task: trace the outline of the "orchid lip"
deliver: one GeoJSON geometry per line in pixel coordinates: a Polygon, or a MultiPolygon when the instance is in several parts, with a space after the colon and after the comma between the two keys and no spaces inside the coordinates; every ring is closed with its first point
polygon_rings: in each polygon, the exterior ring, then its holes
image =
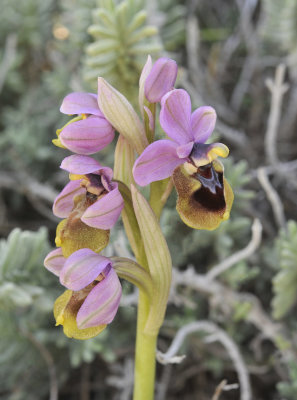
{"type": "Polygon", "coordinates": [[[217,190],[220,189],[222,190],[223,188],[222,178],[221,178],[219,173],[215,170],[212,164],[212,163],[206,165],[199,168],[197,174],[196,172],[195,176],[200,182],[204,188],[208,189],[211,193],[216,194],[217,190]]]}
{"type": "Polygon", "coordinates": [[[207,209],[214,211],[224,209],[226,205],[224,194],[223,173],[215,170],[214,166],[211,163],[202,167],[198,168],[197,173],[194,174],[194,178],[198,180],[201,184],[201,188],[197,190],[194,194],[194,199],[207,209]]]}

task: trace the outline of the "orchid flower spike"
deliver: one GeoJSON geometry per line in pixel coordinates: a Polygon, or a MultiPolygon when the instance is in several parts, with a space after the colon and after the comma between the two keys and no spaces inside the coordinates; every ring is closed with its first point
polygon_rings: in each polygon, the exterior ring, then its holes
{"type": "Polygon", "coordinates": [[[98,254],[87,248],[81,249],[75,252],[67,258],[63,257],[62,250],[58,248],[49,253],[44,262],[45,267],[59,277],[61,282],[67,289],[56,301],[54,307],[54,314],[56,321],[56,325],[63,325],[63,329],[66,336],[78,339],[87,339],[98,335],[107,325],[113,321],[119,306],[122,291],[119,279],[114,269],[113,269],[111,260],[98,254]]]}
{"type": "Polygon", "coordinates": [[[99,162],[87,156],[79,155],[73,155],[64,159],[60,167],[69,172],[71,180],[56,198],[53,207],[53,213],[57,216],[65,219],[58,225],[56,241],[57,246],[61,246],[65,257],[67,257],[75,251],[83,247],[88,247],[97,252],[101,251],[108,244],[109,234],[109,229],[113,227],[120,216],[124,203],[116,182],[112,182],[113,173],[111,168],[102,166],[99,162]]]}
{"type": "Polygon", "coordinates": [[[160,124],[171,140],[159,140],[149,145],[135,162],[133,170],[134,179],[139,185],[144,186],[154,181],[161,180],[173,175],[173,180],[178,193],[177,209],[183,221],[188,225],[196,229],[215,229],[223,220],[228,219],[233,200],[233,191],[223,175],[223,166],[216,157],[227,157],[229,153],[228,147],[221,143],[205,144],[214,129],[216,121],[216,112],[212,107],[204,106],[197,109],[192,113],[190,96],[184,89],[174,89],[166,94],[161,101],[160,124]]]}
{"type": "Polygon", "coordinates": [[[86,155],[93,154],[106,147],[114,138],[114,129],[104,116],[98,105],[96,94],[79,92],[75,92],[66,96],[63,101],[60,110],[62,113],[71,115],[76,114],[79,116],[69,122],[61,129],[57,130],[58,139],[54,139],[53,142],[56,146],[64,147],[75,153],[86,155]]]}

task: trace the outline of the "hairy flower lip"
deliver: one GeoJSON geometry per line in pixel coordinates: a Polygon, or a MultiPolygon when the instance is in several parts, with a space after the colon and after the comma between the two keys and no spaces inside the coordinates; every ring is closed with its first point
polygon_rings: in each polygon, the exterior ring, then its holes
{"type": "Polygon", "coordinates": [[[189,175],[184,166],[178,167],[174,170],[173,179],[178,195],[177,206],[177,210],[184,223],[195,229],[204,229],[211,230],[215,229],[224,221],[229,218],[230,211],[232,206],[234,196],[231,188],[228,182],[223,176],[223,171],[216,160],[208,167],[204,171],[200,171],[198,176],[194,174],[189,175]],[[210,168],[213,168],[216,172],[215,180],[219,181],[218,186],[212,179],[210,168]],[[209,179],[208,182],[204,180],[202,174],[206,175],[209,179]]]}

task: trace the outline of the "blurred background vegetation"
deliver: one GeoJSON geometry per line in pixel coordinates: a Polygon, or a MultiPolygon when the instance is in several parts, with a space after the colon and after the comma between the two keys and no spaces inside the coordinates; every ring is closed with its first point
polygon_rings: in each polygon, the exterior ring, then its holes
{"type": "MultiPolygon", "coordinates": [[[[209,104],[216,108],[219,117],[215,137],[229,146],[232,157],[225,162],[226,175],[235,192],[235,202],[231,217],[214,232],[192,231],[181,222],[175,210],[175,194],[171,195],[161,221],[178,274],[158,344],[160,351],[166,351],[178,329],[188,323],[202,319],[214,322],[230,336],[240,352],[250,379],[253,400],[293,400],[297,398],[297,326],[296,311],[297,289],[297,179],[296,112],[297,90],[297,4],[295,0],[214,0],[210,1],[146,0],[2,0],[0,18],[0,236],[0,399],[24,400],[61,399],[81,400],[130,399],[133,376],[133,354],[136,313],[134,289],[125,282],[123,304],[113,324],[97,338],[82,342],[65,338],[60,327],[55,329],[52,308],[54,300],[63,290],[52,275],[43,268],[43,259],[53,245],[57,220],[51,213],[51,204],[68,177],[57,167],[68,152],[50,144],[56,132],[68,119],[58,112],[63,97],[71,91],[96,90],[96,76],[104,76],[136,105],[139,74],[148,54],[156,58],[161,55],[172,57],[179,63],[178,86],[189,91],[195,106],[209,104]],[[255,218],[260,220],[264,231],[252,251],[238,259],[203,288],[186,281],[186,271],[191,267],[194,274],[201,277],[248,245],[251,239],[251,227],[255,218]]],[[[208,346],[205,335],[199,333],[187,338],[183,348],[188,357],[179,365],[158,366],[156,400],[217,399],[215,392],[221,381],[238,382],[237,372],[228,353],[219,342],[208,346]]],[[[129,251],[122,225],[118,222],[106,255],[128,255],[129,251]]],[[[222,400],[245,399],[237,388],[219,393],[222,400]]],[[[111,145],[100,153],[100,160],[112,166],[114,150],[111,145]]]]}

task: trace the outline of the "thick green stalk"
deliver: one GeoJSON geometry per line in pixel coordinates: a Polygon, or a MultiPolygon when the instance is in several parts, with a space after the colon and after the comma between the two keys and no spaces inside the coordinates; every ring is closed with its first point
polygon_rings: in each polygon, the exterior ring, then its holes
{"type": "Polygon", "coordinates": [[[156,350],[157,334],[153,335],[144,333],[144,329],[149,310],[149,299],[143,291],[140,291],[139,296],[137,324],[136,346],[135,353],[135,375],[133,400],[154,400],[155,373],[156,363],[156,350]]]}

